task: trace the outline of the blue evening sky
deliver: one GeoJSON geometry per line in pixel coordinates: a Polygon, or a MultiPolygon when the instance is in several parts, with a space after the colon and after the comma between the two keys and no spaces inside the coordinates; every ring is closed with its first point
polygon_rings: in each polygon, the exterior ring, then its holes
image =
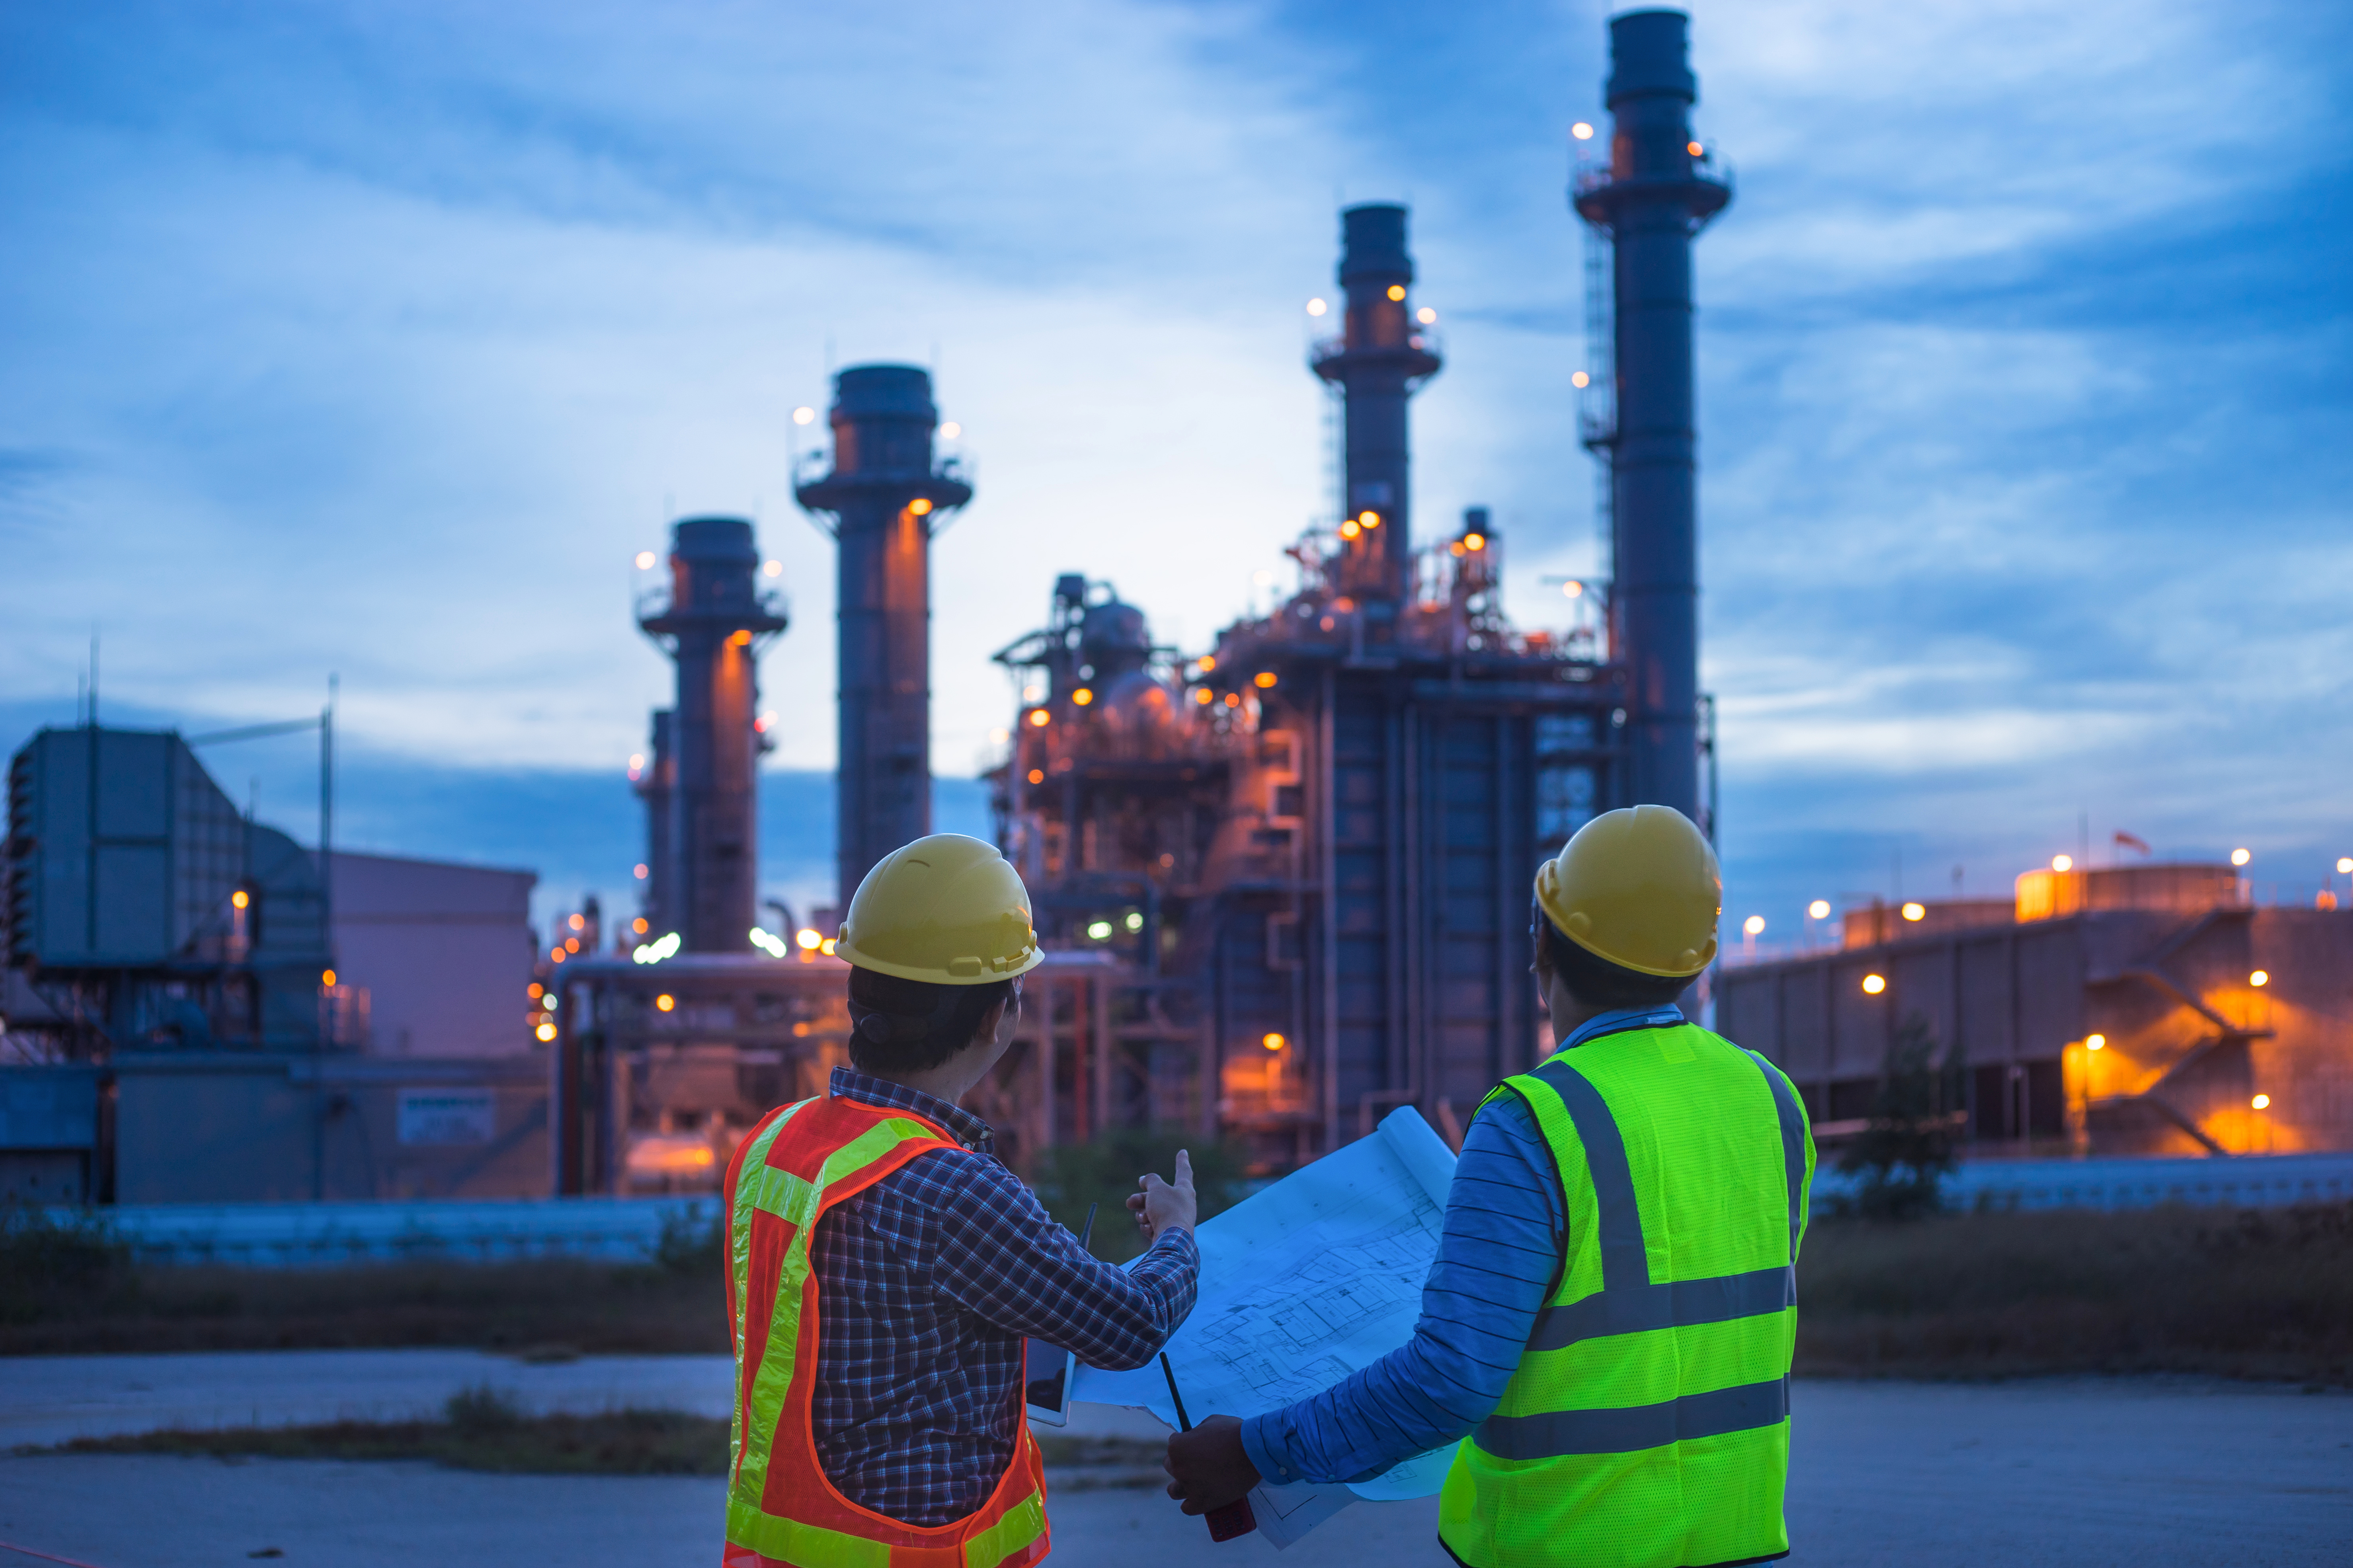
{"type": "MultiPolygon", "coordinates": [[[[794,406],[825,403],[827,366],[887,356],[932,363],[980,492],[936,550],[934,689],[944,826],[980,826],[973,773],[1013,696],[986,655],[1038,623],[1058,571],[1111,578],[1187,647],[1290,580],[1278,549],[1320,511],[1326,462],[1323,397],[1301,363],[1307,298],[1328,289],[1342,201],[1409,199],[1422,301],[1441,310],[1450,365],[1416,402],[1417,508],[1430,529],[1470,503],[1495,509],[1515,611],[1542,625],[1562,602],[1538,580],[1592,564],[1592,485],[1567,380],[1583,361],[1580,237],[1563,203],[1572,121],[1600,120],[1606,13],[1597,5],[737,4],[84,4],[0,11],[0,747],[72,715],[94,626],[109,717],[200,729],[304,713],[343,678],[346,842],[539,868],[545,910],[591,887],[626,901],[638,829],[621,774],[668,673],[628,621],[629,558],[688,510],[752,513],[795,605],[764,677],[780,727],[765,829],[769,882],[799,902],[825,889],[833,733],[830,546],[789,503],[794,406]]],[[[1894,893],[1993,892],[2047,855],[2129,829],[2169,857],[2253,847],[2258,883],[2306,899],[2353,838],[2353,436],[2352,9],[2274,1],[1705,1],[1694,6],[1700,129],[1738,168],[1739,199],[1700,243],[1704,680],[1721,700],[1728,920],[1760,911],[1782,936],[1809,898],[1894,893]]],[[[315,821],[303,741],[215,752],[224,786],[301,836],[315,821]]]]}

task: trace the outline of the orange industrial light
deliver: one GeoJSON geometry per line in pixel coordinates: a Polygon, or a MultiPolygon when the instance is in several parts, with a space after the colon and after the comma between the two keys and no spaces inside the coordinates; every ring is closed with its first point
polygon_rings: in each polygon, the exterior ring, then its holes
{"type": "Polygon", "coordinates": [[[1088,706],[1093,701],[1094,695],[1091,689],[1082,687],[1072,691],[1071,698],[1074,704],[1081,707],[1088,706]]]}
{"type": "Polygon", "coordinates": [[[2249,983],[2252,986],[2259,988],[2267,985],[2270,977],[2266,970],[2258,969],[2252,972],[2249,977],[2249,983]]]}
{"type": "Polygon", "coordinates": [[[1462,557],[1466,552],[1465,544],[1459,540],[1451,543],[1450,547],[1450,553],[1456,557],[1462,557]]]}
{"type": "Polygon", "coordinates": [[[585,916],[580,913],[574,913],[569,917],[568,921],[569,928],[575,932],[585,931],[585,916]]]}
{"type": "Polygon", "coordinates": [[[1271,689],[1276,686],[1279,677],[1272,671],[1261,671],[1253,676],[1254,684],[1261,689],[1271,689]]]}
{"type": "Polygon", "coordinates": [[[337,973],[332,969],[327,969],[322,972],[321,984],[325,987],[332,988],[337,984],[337,973]]]}
{"type": "Polygon", "coordinates": [[[527,994],[531,998],[537,999],[543,995],[544,988],[540,983],[534,982],[528,985],[527,994]]]}
{"type": "Polygon", "coordinates": [[[1901,909],[1902,917],[1907,921],[1918,922],[1924,920],[1926,911],[1924,905],[1915,900],[1904,904],[1901,909]]]}
{"type": "Polygon", "coordinates": [[[577,937],[567,937],[563,943],[564,950],[569,953],[576,953],[580,949],[581,942],[577,937]]]}
{"type": "Polygon", "coordinates": [[[1742,929],[1745,935],[1751,937],[1758,936],[1765,931],[1767,923],[1763,916],[1752,914],[1744,921],[1742,929]]]}
{"type": "Polygon", "coordinates": [[[2105,1048],[2106,1042],[2104,1034],[2093,1033],[2086,1037],[2084,1043],[2087,1049],[2096,1051],[2105,1048]]]}
{"type": "Polygon", "coordinates": [[[1031,710],[1026,721],[1033,727],[1043,727],[1050,723],[1050,716],[1048,710],[1042,708],[1031,710]]]}
{"type": "Polygon", "coordinates": [[[2051,869],[2056,872],[2065,872],[2071,870],[2073,865],[2072,857],[2063,854],[2053,856],[2051,861],[2051,869]]]}
{"type": "Polygon", "coordinates": [[[1402,301],[1406,297],[1406,289],[1401,285],[1390,285],[1387,291],[1388,298],[1393,301],[1402,301]]]}
{"type": "Polygon", "coordinates": [[[907,510],[913,515],[919,517],[926,515],[933,510],[933,503],[928,499],[918,497],[909,502],[907,510]]]}
{"type": "Polygon", "coordinates": [[[1687,143],[1687,150],[1689,154],[1695,158],[1703,156],[1704,153],[1703,144],[1697,141],[1694,141],[1687,143]]]}
{"type": "Polygon", "coordinates": [[[1194,689],[1193,700],[1198,705],[1207,705],[1214,700],[1214,693],[1205,687],[1194,689]]]}
{"type": "Polygon", "coordinates": [[[1887,984],[1883,976],[1876,973],[1869,973],[1862,981],[1862,988],[1866,994],[1875,995],[1884,991],[1887,984]]]}
{"type": "MultiPolygon", "coordinates": [[[[1203,655],[1197,660],[1197,668],[1203,673],[1208,673],[1217,668],[1217,660],[1214,655],[1203,655]]],[[[2340,870],[2349,868],[2340,867],[2340,870]]]]}
{"type": "Polygon", "coordinates": [[[1354,519],[1343,521],[1338,531],[1343,539],[1356,540],[1363,531],[1354,519]]]}
{"type": "Polygon", "coordinates": [[[668,994],[661,994],[655,998],[655,1005],[658,1010],[666,1014],[674,1010],[676,1005],[674,997],[668,994]]]}
{"type": "Polygon", "coordinates": [[[796,945],[804,951],[815,951],[824,940],[820,932],[812,928],[804,927],[797,932],[795,938],[796,945]]]}
{"type": "Polygon", "coordinates": [[[1270,1032],[1263,1036],[1261,1042],[1264,1048],[1269,1051],[1278,1051],[1283,1048],[1286,1043],[1284,1037],[1280,1032],[1270,1032]]]}
{"type": "Polygon", "coordinates": [[[1377,529],[1381,523],[1381,518],[1376,510],[1366,510],[1359,514],[1356,520],[1361,527],[1367,530],[1377,529]]]}
{"type": "Polygon", "coordinates": [[[1438,313],[1434,309],[1426,307],[1417,311],[1416,318],[1420,324],[1427,326],[1435,324],[1438,319],[1438,313]]]}
{"type": "Polygon", "coordinates": [[[2234,848],[2230,858],[2233,867],[2245,867],[2252,858],[2251,851],[2244,847],[2234,848]]]}
{"type": "Polygon", "coordinates": [[[645,934],[649,929],[649,921],[643,916],[634,920],[632,923],[633,931],[638,934],[645,934]]]}
{"type": "Polygon", "coordinates": [[[1224,704],[1229,708],[1239,708],[1241,699],[1238,693],[1229,692],[1224,697],[1224,704]]]}
{"type": "Polygon", "coordinates": [[[753,634],[747,629],[737,629],[729,639],[731,645],[738,647],[748,647],[753,639],[753,634]]]}
{"type": "Polygon", "coordinates": [[[241,889],[232,892],[231,901],[233,908],[242,910],[249,907],[250,900],[248,893],[241,889]]]}
{"type": "Polygon", "coordinates": [[[1045,773],[1040,769],[1031,769],[1027,775],[1027,780],[1031,785],[1041,784],[1045,779],[1045,773]]]}
{"type": "Polygon", "coordinates": [[[1817,900],[1809,904],[1807,913],[1810,919],[1820,920],[1828,918],[1831,911],[1831,907],[1828,900],[1817,900]]]}
{"type": "Polygon", "coordinates": [[[559,964],[566,961],[568,954],[560,945],[551,949],[551,960],[554,963],[559,964]]]}
{"type": "Polygon", "coordinates": [[[1486,540],[1482,533],[1472,532],[1464,537],[1463,543],[1470,552],[1479,552],[1484,550],[1486,540]]]}
{"type": "Polygon", "coordinates": [[[2271,1097],[2264,1093],[2258,1093],[2252,1098],[2251,1104],[2252,1108],[2256,1110],[2263,1110],[2268,1109],[2271,1103],[2271,1097]]]}
{"type": "Polygon", "coordinates": [[[831,956],[836,953],[838,942],[836,938],[824,938],[821,942],[819,950],[824,955],[831,956]]]}

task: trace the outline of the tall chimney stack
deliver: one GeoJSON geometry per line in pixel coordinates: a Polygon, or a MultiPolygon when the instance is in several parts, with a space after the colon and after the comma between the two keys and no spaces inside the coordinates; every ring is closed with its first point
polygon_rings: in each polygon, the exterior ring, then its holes
{"type": "Polygon", "coordinates": [[[1629,669],[1628,742],[1632,804],[1665,804],[1704,824],[1699,770],[1693,238],[1732,195],[1690,126],[1697,83],[1688,63],[1688,16],[1670,9],[1622,13],[1610,21],[1612,70],[1604,90],[1614,121],[1609,167],[1581,172],[1575,198],[1577,212],[1613,242],[1615,424],[1595,445],[1610,463],[1614,568],[1611,607],[1614,655],[1629,669]]]}
{"type": "Polygon", "coordinates": [[[933,440],[938,419],[927,371],[913,366],[871,363],[839,372],[830,419],[834,440],[831,472],[796,489],[804,510],[832,515],[839,565],[838,898],[842,910],[869,869],[881,858],[931,829],[928,689],[928,550],[933,536],[949,513],[969,502],[973,491],[950,463],[935,463],[933,440]]]}

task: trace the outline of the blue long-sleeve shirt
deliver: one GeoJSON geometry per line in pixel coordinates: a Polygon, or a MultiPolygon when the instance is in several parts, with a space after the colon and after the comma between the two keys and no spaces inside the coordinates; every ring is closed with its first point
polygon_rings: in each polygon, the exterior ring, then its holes
{"type": "MultiPolygon", "coordinates": [[[[1482,1106],[1466,1131],[1445,1214],[1439,1256],[1424,1285],[1421,1314],[1409,1343],[1310,1399],[1243,1421],[1240,1438],[1266,1483],[1364,1481],[1416,1455],[1461,1439],[1493,1412],[1517,1365],[1567,1253],[1567,1214],[1552,1155],[1524,1100],[1507,1094],[1482,1106]]],[[[1569,1037],[1568,1046],[1627,1029],[1673,1026],[1684,1018],[1669,1008],[1615,1011],[1592,1018],[1569,1037]]]]}

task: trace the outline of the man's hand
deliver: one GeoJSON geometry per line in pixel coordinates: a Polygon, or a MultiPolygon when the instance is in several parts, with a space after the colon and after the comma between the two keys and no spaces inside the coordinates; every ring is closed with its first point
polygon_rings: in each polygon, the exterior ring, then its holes
{"type": "Polygon", "coordinates": [[[1125,1199],[1148,1245],[1167,1228],[1192,1230],[1196,1225],[1197,1203],[1188,1153],[1181,1149],[1176,1155],[1173,1184],[1164,1181],[1155,1173],[1145,1173],[1139,1178],[1140,1192],[1125,1199]]]}
{"type": "Polygon", "coordinates": [[[1172,1478],[1167,1495],[1181,1501],[1184,1514],[1201,1515],[1241,1499],[1261,1479],[1250,1459],[1240,1435],[1240,1420],[1230,1415],[1218,1415],[1208,1417],[1189,1432],[1171,1434],[1165,1467],[1172,1478]]]}

